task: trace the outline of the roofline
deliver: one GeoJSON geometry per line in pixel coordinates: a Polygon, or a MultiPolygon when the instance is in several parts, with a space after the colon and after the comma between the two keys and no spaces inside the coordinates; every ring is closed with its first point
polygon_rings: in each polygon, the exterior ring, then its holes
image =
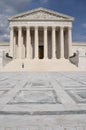
{"type": "Polygon", "coordinates": [[[75,46],[86,46],[86,42],[73,42],[72,45],[75,46]]]}
{"type": "Polygon", "coordinates": [[[41,20],[43,19],[36,20],[38,19],[31,19],[33,20],[29,19],[31,20],[25,19],[17,19],[19,20],[15,19],[13,19],[8,21],[11,21],[9,22],[16,21],[14,22],[18,21],[16,22],[21,21],[31,21],[29,22],[34,21],[65,21],[69,22],[73,21],[69,19],[67,20],[63,19],[59,20],[58,18],[58,20],[54,19],[48,20],[49,19],[41,20]]]}
{"type": "Polygon", "coordinates": [[[10,21],[15,18],[21,16],[32,13],[36,11],[45,11],[51,13],[51,14],[60,15],[64,17],[70,18],[71,21],[74,21],[74,17],[60,13],[57,12],[52,10],[40,7],[40,8],[33,9],[26,12],[15,15],[11,17],[8,17],[8,21],[10,21]]]}
{"type": "Polygon", "coordinates": [[[8,42],[2,42],[1,41],[0,46],[9,46],[11,44],[8,42]]]}

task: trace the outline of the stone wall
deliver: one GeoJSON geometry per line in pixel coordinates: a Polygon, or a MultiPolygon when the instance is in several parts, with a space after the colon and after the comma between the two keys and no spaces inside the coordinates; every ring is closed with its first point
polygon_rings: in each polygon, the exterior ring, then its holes
{"type": "Polygon", "coordinates": [[[79,55],[79,62],[78,66],[80,70],[86,70],[86,43],[82,43],[78,42],[79,43],[73,43],[72,49],[72,53],[76,53],[75,52],[77,53],[78,51],[79,55]]]}
{"type": "Polygon", "coordinates": [[[4,54],[5,52],[9,52],[9,43],[0,43],[0,67],[4,65],[5,61],[4,58],[4,54]]]}

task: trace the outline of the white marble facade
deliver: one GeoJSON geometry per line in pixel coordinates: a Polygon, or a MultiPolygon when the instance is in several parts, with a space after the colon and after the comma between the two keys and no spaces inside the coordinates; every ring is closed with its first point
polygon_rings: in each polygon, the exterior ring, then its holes
{"type": "Polygon", "coordinates": [[[14,58],[15,59],[19,58],[22,59],[26,58],[31,59],[58,59],[63,58],[68,59],[72,54],[72,21],[74,20],[73,17],[72,17],[65,15],[49,10],[42,8],[37,8],[39,9],[32,10],[25,13],[14,16],[9,18],[10,26],[10,56],[14,58]]]}

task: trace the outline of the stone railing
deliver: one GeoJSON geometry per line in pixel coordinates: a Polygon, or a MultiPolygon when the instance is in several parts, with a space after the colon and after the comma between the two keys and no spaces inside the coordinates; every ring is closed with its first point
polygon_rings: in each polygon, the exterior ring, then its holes
{"type": "Polygon", "coordinates": [[[73,56],[69,57],[69,61],[73,64],[78,67],[79,61],[79,53],[77,52],[78,53],[74,53],[73,56]]]}
{"type": "Polygon", "coordinates": [[[9,57],[7,52],[3,51],[2,58],[2,65],[3,67],[11,61],[12,61],[12,57],[9,57]]]}

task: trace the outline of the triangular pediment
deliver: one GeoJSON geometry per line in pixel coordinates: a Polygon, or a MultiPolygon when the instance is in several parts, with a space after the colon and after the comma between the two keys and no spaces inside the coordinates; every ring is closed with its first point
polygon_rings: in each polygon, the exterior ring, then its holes
{"type": "Polygon", "coordinates": [[[25,13],[14,16],[9,18],[10,22],[12,20],[16,21],[15,20],[19,21],[17,20],[21,21],[19,20],[25,20],[23,21],[27,20],[29,21],[32,20],[37,20],[35,21],[40,20],[51,20],[49,21],[56,20],[71,20],[72,22],[73,18],[73,17],[59,13],[49,10],[42,8],[37,8],[39,9],[32,10],[25,13]]]}

